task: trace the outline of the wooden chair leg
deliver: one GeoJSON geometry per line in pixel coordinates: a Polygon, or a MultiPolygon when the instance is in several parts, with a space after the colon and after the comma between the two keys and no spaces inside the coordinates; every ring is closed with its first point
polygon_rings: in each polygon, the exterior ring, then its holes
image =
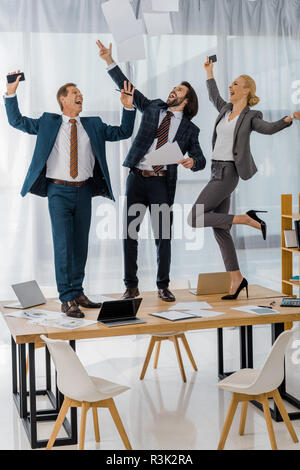
{"type": "Polygon", "coordinates": [[[267,395],[265,395],[262,399],[263,409],[266,422],[270,441],[272,450],[277,450],[277,445],[274,432],[271,415],[270,411],[269,404],[267,397],[267,395]]]}
{"type": "Polygon", "coordinates": [[[186,381],[186,377],[183,364],[182,358],[179,346],[178,337],[173,335],[172,340],[174,344],[178,362],[182,378],[185,383],[186,381]]]}
{"type": "Polygon", "coordinates": [[[96,407],[94,407],[92,408],[93,416],[94,430],[95,436],[95,440],[96,442],[100,442],[99,422],[98,419],[98,411],[96,407]]]}
{"type": "Polygon", "coordinates": [[[110,412],[118,431],[126,449],[127,450],[132,450],[132,448],[127,435],[120,417],[116,407],[113,398],[108,401],[110,402],[108,406],[110,412]]]}
{"type": "Polygon", "coordinates": [[[193,356],[190,348],[184,333],[178,336],[181,338],[181,339],[185,348],[187,354],[194,369],[196,371],[198,370],[193,356]]]}
{"type": "Polygon", "coordinates": [[[87,412],[89,408],[89,404],[86,402],[82,402],[81,413],[81,420],[80,433],[79,446],[79,450],[83,450],[84,448],[85,437],[86,425],[86,418],[87,412]]]}
{"type": "Polygon", "coordinates": [[[287,428],[292,438],[293,442],[297,443],[298,441],[299,443],[297,436],[293,427],[290,419],[278,390],[275,390],[273,394],[274,401],[278,408],[287,428]]]}
{"type": "Polygon", "coordinates": [[[248,401],[242,403],[241,417],[240,420],[239,435],[243,435],[244,433],[245,426],[247,414],[248,405],[248,401]]]}
{"type": "Polygon", "coordinates": [[[235,393],[233,393],[233,394],[229,408],[223,428],[218,446],[218,450],[223,450],[226,442],[232,423],[237,407],[238,403],[238,400],[235,393]]]}
{"type": "Polygon", "coordinates": [[[46,447],[46,450],[51,450],[55,441],[59,431],[62,425],[66,415],[70,406],[71,401],[70,399],[66,397],[63,402],[62,406],[59,413],[53,429],[49,440],[46,447]]]}
{"type": "Polygon", "coordinates": [[[154,363],[154,369],[156,369],[158,364],[159,355],[160,353],[161,341],[159,340],[157,340],[156,345],[156,349],[154,363]]]}
{"type": "Polygon", "coordinates": [[[150,360],[151,356],[155,343],[155,339],[152,337],[151,336],[150,342],[146,356],[142,370],[140,377],[140,380],[143,380],[144,377],[150,360]]]}

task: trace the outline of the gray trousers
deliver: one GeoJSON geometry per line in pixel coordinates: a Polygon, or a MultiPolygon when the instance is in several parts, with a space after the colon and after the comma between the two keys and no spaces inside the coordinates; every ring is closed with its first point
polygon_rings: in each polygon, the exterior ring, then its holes
{"type": "Polygon", "coordinates": [[[234,216],[229,214],[231,195],[237,186],[239,181],[239,177],[234,162],[212,161],[211,174],[211,179],[200,194],[188,217],[188,224],[194,228],[205,227],[212,227],[217,242],[220,248],[226,271],[235,271],[239,270],[239,266],[235,248],[230,232],[234,216]]]}

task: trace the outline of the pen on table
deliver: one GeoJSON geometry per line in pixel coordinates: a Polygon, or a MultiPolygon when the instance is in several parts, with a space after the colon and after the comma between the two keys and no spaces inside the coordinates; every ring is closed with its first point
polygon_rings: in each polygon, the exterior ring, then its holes
{"type": "Polygon", "coordinates": [[[257,307],[261,308],[274,309],[270,306],[264,306],[260,305],[257,307]]]}
{"type": "MultiPolygon", "coordinates": [[[[132,95],[132,93],[123,92],[125,95],[133,96],[132,95]]],[[[115,89],[116,91],[121,92],[122,92],[121,90],[117,89],[115,89]]]]}

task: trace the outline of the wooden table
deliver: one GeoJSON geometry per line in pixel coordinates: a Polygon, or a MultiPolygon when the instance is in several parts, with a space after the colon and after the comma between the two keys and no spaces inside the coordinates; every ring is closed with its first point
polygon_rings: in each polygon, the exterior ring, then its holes
{"type": "MultiPolygon", "coordinates": [[[[46,390],[36,390],[35,364],[35,350],[37,345],[41,344],[40,334],[55,339],[68,340],[74,349],[76,340],[130,335],[153,334],[171,331],[185,331],[216,328],[218,332],[218,374],[220,378],[226,376],[233,372],[224,372],[223,361],[223,338],[222,329],[226,327],[240,327],[240,357],[241,367],[253,367],[252,326],[270,324],[272,328],[272,343],[286,329],[291,328],[294,321],[300,321],[300,308],[280,307],[281,299],[284,295],[275,291],[253,284],[249,289],[249,300],[242,295],[235,301],[221,301],[220,295],[195,296],[184,290],[175,290],[176,302],[207,301],[214,310],[225,314],[216,317],[191,319],[178,322],[173,322],[148,315],[152,313],[167,310],[171,305],[158,298],[156,292],[147,292],[140,294],[143,299],[138,316],[146,320],[146,323],[114,327],[107,327],[99,323],[75,330],[64,330],[31,324],[26,320],[4,316],[10,310],[0,306],[5,321],[10,331],[12,340],[12,371],[13,395],[30,442],[32,448],[45,447],[48,440],[39,440],[37,436],[37,422],[42,421],[48,421],[55,420],[64,398],[57,389],[54,395],[51,384],[51,365],[49,352],[45,347],[46,373],[46,390]],[[274,307],[280,313],[272,315],[256,315],[234,310],[230,308],[256,304],[269,305],[272,300],[276,302],[274,307]],[[36,411],[36,395],[47,395],[54,408],[36,411]],[[26,349],[28,349],[29,363],[29,391],[27,391],[26,362],[26,349]],[[29,394],[29,411],[27,400],[29,394]]],[[[77,426],[76,409],[72,409],[70,424],[66,419],[64,425],[68,437],[57,439],[56,445],[68,445],[77,443],[77,426]]],[[[59,311],[59,304],[54,299],[50,299],[40,308],[52,311],[59,311]]],[[[283,383],[280,390],[283,397],[300,409],[300,402],[287,394],[283,383]]],[[[86,319],[96,320],[98,314],[98,310],[85,309],[86,319]]],[[[272,411],[273,419],[280,420],[279,411],[275,407],[272,411]]],[[[291,418],[295,419],[300,417],[300,413],[290,413],[291,418]]],[[[119,300],[121,294],[106,294],[119,300]]]]}

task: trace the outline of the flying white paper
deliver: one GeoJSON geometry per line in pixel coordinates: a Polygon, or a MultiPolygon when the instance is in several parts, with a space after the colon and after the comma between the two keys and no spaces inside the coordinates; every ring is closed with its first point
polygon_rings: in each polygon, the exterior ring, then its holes
{"type": "Polygon", "coordinates": [[[169,13],[144,13],[144,18],[146,26],[147,31],[150,36],[160,35],[165,34],[172,34],[173,30],[169,13]]]}
{"type": "Polygon", "coordinates": [[[142,35],[144,31],[143,24],[141,20],[137,20],[135,16],[129,0],[110,0],[106,2],[101,4],[102,10],[109,27],[110,31],[115,39],[118,43],[139,35],[142,35]]]}
{"type": "Polygon", "coordinates": [[[144,161],[143,159],[143,164],[152,165],[162,165],[175,164],[183,158],[183,155],[177,142],[167,143],[158,149],[146,155],[144,161]]]}
{"type": "Polygon", "coordinates": [[[136,36],[117,44],[117,51],[118,61],[121,62],[131,61],[138,60],[142,60],[146,58],[146,56],[143,36],[136,36]]]}
{"type": "Polygon", "coordinates": [[[170,11],[174,11],[178,12],[179,10],[179,0],[152,0],[152,7],[154,11],[163,11],[167,12],[170,11]]]}

